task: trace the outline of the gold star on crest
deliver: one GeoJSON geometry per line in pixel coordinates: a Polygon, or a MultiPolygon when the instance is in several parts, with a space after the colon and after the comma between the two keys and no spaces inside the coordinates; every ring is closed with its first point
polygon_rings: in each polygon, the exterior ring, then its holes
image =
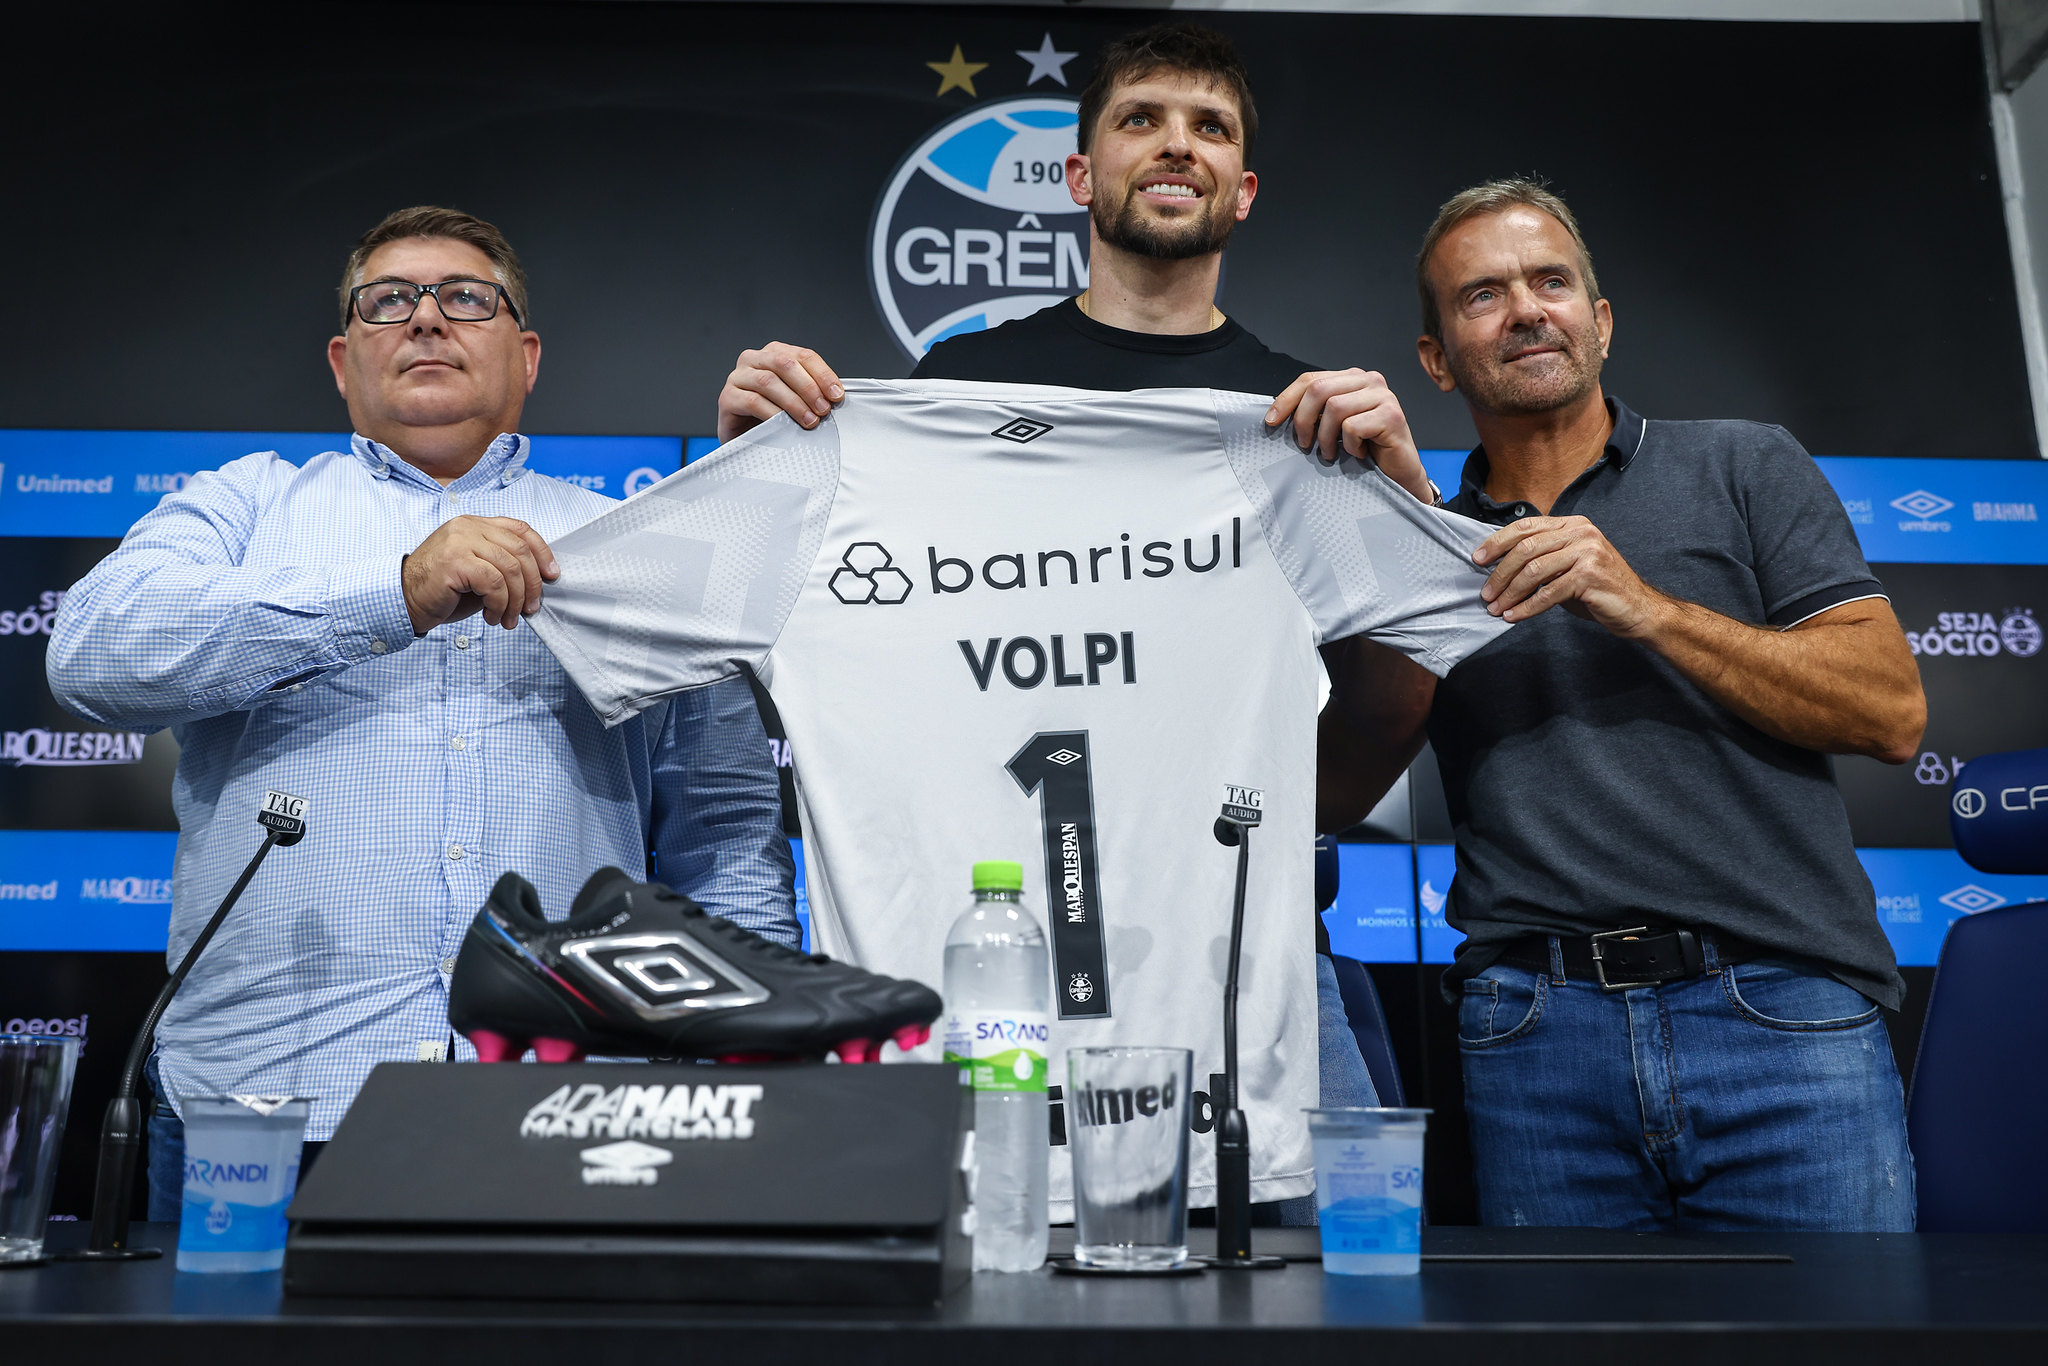
{"type": "Polygon", "coordinates": [[[955,43],[950,60],[943,62],[928,62],[924,64],[941,75],[942,80],[937,92],[940,97],[955,88],[964,89],[969,96],[979,98],[973,83],[972,77],[987,68],[988,63],[969,62],[964,59],[961,46],[955,43]]]}

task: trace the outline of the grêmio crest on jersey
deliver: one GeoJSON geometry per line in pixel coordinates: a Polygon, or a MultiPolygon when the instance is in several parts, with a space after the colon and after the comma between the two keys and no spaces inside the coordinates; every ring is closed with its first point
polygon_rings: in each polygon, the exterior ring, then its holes
{"type": "Polygon", "coordinates": [[[1024,97],[978,106],[934,129],[897,167],[878,201],[869,234],[870,281],[879,310],[898,344],[916,362],[937,342],[957,333],[983,330],[1038,311],[1087,288],[1087,212],[1072,201],[1064,181],[1065,158],[1076,150],[1077,102],[1068,98],[1024,97]]]}

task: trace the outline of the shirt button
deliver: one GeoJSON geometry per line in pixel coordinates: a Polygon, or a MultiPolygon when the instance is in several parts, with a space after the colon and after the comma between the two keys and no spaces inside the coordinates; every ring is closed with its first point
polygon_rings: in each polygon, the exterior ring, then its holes
{"type": "Polygon", "coordinates": [[[456,960],[453,956],[442,959],[439,965],[439,970],[444,974],[451,974],[455,970],[456,960]]]}
{"type": "Polygon", "coordinates": [[[466,650],[470,648],[472,644],[472,638],[465,634],[456,636],[454,643],[459,650],[466,650]]]}
{"type": "Polygon", "coordinates": [[[459,494],[451,489],[445,492],[445,499],[451,503],[459,503],[459,494]]]}
{"type": "Polygon", "coordinates": [[[465,850],[460,844],[450,845],[448,852],[448,856],[450,860],[458,861],[465,857],[465,850]]]}
{"type": "Polygon", "coordinates": [[[458,735],[450,739],[450,748],[457,750],[463,750],[466,746],[466,742],[464,737],[458,735]]]}
{"type": "Polygon", "coordinates": [[[370,645],[370,651],[374,654],[380,655],[386,653],[387,649],[385,642],[378,640],[373,640],[370,645]]]}

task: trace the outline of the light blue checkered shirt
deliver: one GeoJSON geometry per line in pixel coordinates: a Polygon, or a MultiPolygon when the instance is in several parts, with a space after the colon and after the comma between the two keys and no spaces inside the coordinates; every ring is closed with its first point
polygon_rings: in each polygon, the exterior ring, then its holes
{"type": "Polygon", "coordinates": [[[168,960],[178,962],[261,841],[255,813],[269,788],[309,799],[309,834],[297,847],[273,850],[174,1001],[158,1033],[162,1077],[173,1097],[245,1092],[316,1097],[307,1139],[326,1139],[371,1067],[447,1041],[447,976],[467,926],[500,874],[513,869],[534,883],[550,916],[563,917],[587,875],[608,863],[644,876],[651,848],[661,877],[715,911],[794,946],[798,940],[775,766],[750,692],[742,679],[699,688],[608,732],[525,622],[509,633],[474,616],[415,638],[400,587],[400,560],[441,524],[460,515],[519,517],[551,541],[612,504],[606,497],[526,469],[527,439],[501,435],[475,467],[445,488],[384,447],[357,435],[349,452],[320,454],[300,469],[269,452],[243,457],[171,494],[65,597],[47,654],[50,687],[66,708],[108,727],[144,731],[170,727],[181,748],[172,796],[180,826],[168,960]]]}

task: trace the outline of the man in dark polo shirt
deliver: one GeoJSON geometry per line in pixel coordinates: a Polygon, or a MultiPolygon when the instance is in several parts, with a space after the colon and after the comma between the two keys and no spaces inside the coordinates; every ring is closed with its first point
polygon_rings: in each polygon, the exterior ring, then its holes
{"type": "MultiPolygon", "coordinates": [[[[1493,612],[1521,624],[1438,683],[1429,722],[1455,829],[1458,864],[1446,915],[1467,937],[1445,982],[1460,998],[1460,1040],[1482,1215],[1487,1223],[1707,1229],[1907,1230],[1914,1224],[1914,1180],[1899,1083],[1879,1009],[1901,1004],[1901,984],[1826,756],[1860,752],[1897,764],[1913,756],[1926,718],[1916,665],[1835,495],[1809,456],[1784,429],[1741,421],[1647,422],[1600,388],[1613,317],[1570,209],[1534,183],[1479,185],[1446,203],[1420,252],[1421,362],[1439,388],[1464,395],[1482,443],[1469,458],[1453,509],[1504,527],[1478,550],[1493,612]]],[[[1325,818],[1345,811],[1343,774],[1325,745],[1325,818]]]]}

